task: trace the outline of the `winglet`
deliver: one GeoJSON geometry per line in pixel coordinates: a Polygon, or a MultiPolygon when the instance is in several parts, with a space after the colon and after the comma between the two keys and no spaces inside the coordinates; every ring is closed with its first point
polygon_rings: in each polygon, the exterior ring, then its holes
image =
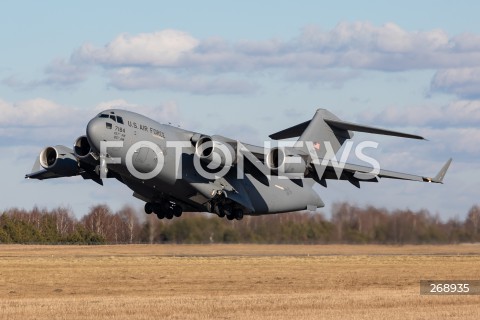
{"type": "Polygon", "coordinates": [[[450,158],[444,165],[438,173],[434,178],[424,178],[422,179],[426,182],[441,183],[442,183],[446,173],[452,161],[452,158],[450,158]]]}

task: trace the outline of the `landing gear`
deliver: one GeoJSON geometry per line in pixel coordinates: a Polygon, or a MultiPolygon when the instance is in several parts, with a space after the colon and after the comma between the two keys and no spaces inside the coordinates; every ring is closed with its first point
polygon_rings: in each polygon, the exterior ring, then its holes
{"type": "Polygon", "coordinates": [[[233,209],[233,215],[234,215],[236,220],[242,220],[244,215],[243,210],[239,209],[235,209],[234,211],[233,209]]]}
{"type": "Polygon", "coordinates": [[[239,210],[236,210],[229,215],[226,215],[227,219],[230,220],[234,220],[234,219],[238,220],[242,220],[244,215],[242,210],[238,209],[239,210]]]}
{"type": "Polygon", "coordinates": [[[233,208],[233,206],[229,204],[216,203],[208,203],[207,207],[209,211],[218,215],[218,217],[222,218],[226,217],[229,220],[242,220],[244,215],[243,210],[239,208],[233,208]]]}
{"type": "Polygon", "coordinates": [[[173,205],[172,212],[173,210],[173,214],[175,217],[179,217],[181,216],[183,212],[181,207],[177,205],[175,205],[174,207],[173,205]]]}
{"type": "Polygon", "coordinates": [[[147,202],[144,207],[145,213],[147,214],[151,214],[153,212],[152,203],[148,202],[147,202]]]}
{"type": "Polygon", "coordinates": [[[172,219],[174,215],[173,214],[173,210],[169,208],[166,213],[165,215],[165,219],[166,218],[170,220],[172,219]]]}
{"type": "Polygon", "coordinates": [[[227,214],[227,219],[230,220],[234,220],[234,219],[238,220],[242,220],[244,215],[243,210],[237,208],[229,211],[229,214],[227,214]]]}
{"type": "Polygon", "coordinates": [[[172,219],[175,215],[175,217],[179,217],[181,216],[183,212],[182,207],[173,202],[168,201],[164,201],[159,203],[155,202],[156,203],[147,202],[144,209],[147,214],[155,213],[159,219],[165,219],[163,218],[172,219]]]}
{"type": "Polygon", "coordinates": [[[223,205],[219,204],[214,207],[214,212],[221,218],[225,217],[226,214],[224,209],[223,205]]]}

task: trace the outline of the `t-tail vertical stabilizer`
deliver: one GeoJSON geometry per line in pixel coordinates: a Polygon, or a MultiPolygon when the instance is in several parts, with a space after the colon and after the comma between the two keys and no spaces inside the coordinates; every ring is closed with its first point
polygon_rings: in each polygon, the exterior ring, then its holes
{"type": "Polygon", "coordinates": [[[326,146],[329,144],[332,151],[336,153],[347,139],[351,139],[354,135],[353,131],[401,137],[415,139],[424,139],[423,137],[406,133],[379,128],[343,121],[326,109],[318,109],[312,119],[275,133],[268,137],[275,140],[286,139],[295,137],[299,137],[298,143],[294,146],[307,152],[309,151],[306,149],[308,142],[315,148],[318,156],[322,158],[326,155],[328,150],[326,146]]]}

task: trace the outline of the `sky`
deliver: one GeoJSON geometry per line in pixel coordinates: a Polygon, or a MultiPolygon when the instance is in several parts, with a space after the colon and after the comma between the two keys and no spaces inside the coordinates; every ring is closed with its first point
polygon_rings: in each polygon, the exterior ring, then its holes
{"type": "Polygon", "coordinates": [[[365,184],[359,189],[344,181],[329,181],[328,188],[315,187],[326,205],[322,211],[328,215],[334,202],[345,201],[361,206],[371,205],[391,209],[427,209],[445,219],[464,218],[471,206],[479,203],[480,177],[480,27],[478,1],[368,1],[246,1],[84,1],[77,3],[58,1],[19,1],[3,3],[0,12],[0,164],[3,169],[0,197],[0,209],[68,206],[81,218],[93,204],[106,203],[115,211],[127,203],[141,209],[142,203],[132,197],[129,189],[116,181],[107,181],[103,187],[77,177],[45,181],[24,180],[39,153],[46,146],[61,144],[71,146],[77,137],[85,134],[86,123],[101,110],[114,107],[140,112],[158,121],[209,134],[218,134],[262,146],[269,134],[310,119],[318,108],[326,108],[344,120],[423,135],[426,142],[356,133],[354,143],[369,140],[379,142],[378,148],[367,151],[384,169],[433,176],[450,156],[454,160],[442,186],[384,179],[375,184],[365,184]]]}

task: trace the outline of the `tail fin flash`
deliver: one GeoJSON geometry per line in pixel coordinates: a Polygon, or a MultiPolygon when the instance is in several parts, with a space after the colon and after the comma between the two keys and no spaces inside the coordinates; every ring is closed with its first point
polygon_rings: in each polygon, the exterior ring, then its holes
{"type": "Polygon", "coordinates": [[[354,134],[352,131],[394,136],[415,139],[424,139],[423,137],[416,135],[357,124],[349,122],[343,121],[327,110],[323,109],[318,109],[311,120],[280,131],[269,136],[270,138],[275,140],[299,137],[298,141],[310,141],[317,150],[317,154],[321,157],[325,156],[326,152],[325,143],[329,143],[335,153],[339,150],[345,141],[352,138],[354,134]]]}

